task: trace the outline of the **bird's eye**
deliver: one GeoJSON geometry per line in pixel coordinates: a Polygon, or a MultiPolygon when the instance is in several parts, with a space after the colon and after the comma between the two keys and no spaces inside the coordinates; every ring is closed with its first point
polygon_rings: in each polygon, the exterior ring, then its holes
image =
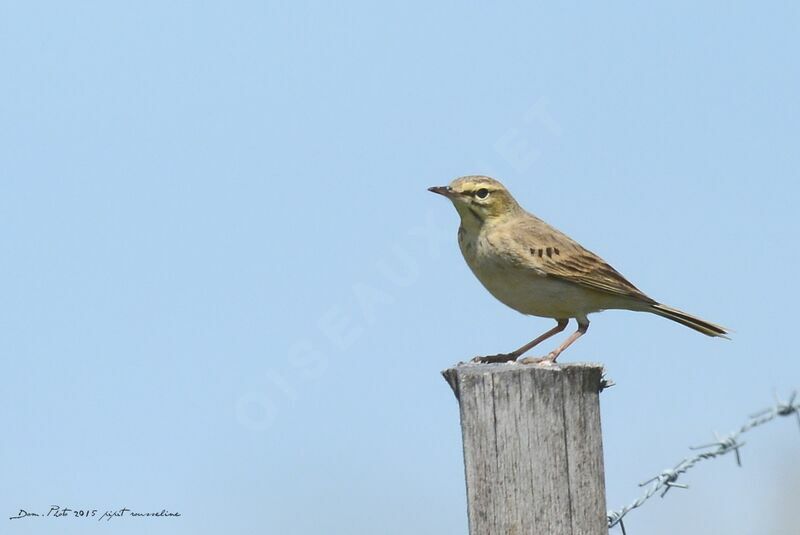
{"type": "Polygon", "coordinates": [[[480,188],[476,193],[476,196],[481,199],[484,199],[488,197],[489,193],[488,189],[484,188],[480,188]]]}

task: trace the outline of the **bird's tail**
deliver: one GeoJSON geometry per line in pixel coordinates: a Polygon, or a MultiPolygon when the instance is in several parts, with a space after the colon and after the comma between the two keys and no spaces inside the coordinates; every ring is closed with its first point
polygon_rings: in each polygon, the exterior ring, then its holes
{"type": "Polygon", "coordinates": [[[729,330],[721,326],[706,321],[674,308],[661,304],[655,304],[650,307],[650,311],[656,314],[674,321],[697,331],[711,337],[720,337],[728,339],[729,330]]]}

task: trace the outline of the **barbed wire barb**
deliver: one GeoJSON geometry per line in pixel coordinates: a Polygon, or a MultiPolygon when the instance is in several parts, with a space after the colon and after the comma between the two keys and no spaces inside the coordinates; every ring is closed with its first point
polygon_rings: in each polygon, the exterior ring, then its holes
{"type": "Polygon", "coordinates": [[[777,400],[777,396],[776,394],[777,406],[777,414],[781,416],[787,416],[794,414],[796,417],[798,423],[798,427],[800,427],[800,404],[795,404],[795,400],[797,396],[797,391],[793,391],[787,403],[783,403],[779,400],[777,400]]]}
{"type": "Polygon", "coordinates": [[[697,450],[709,448],[717,446],[717,450],[709,454],[716,456],[723,455],[731,451],[735,452],[737,464],[740,468],[742,466],[741,461],[740,453],[739,449],[746,444],[743,442],[738,442],[737,433],[732,434],[725,437],[720,437],[715,431],[714,433],[717,442],[698,446],[690,446],[690,450],[697,450]]]}
{"type": "Polygon", "coordinates": [[[616,384],[613,380],[609,378],[603,373],[601,376],[601,380],[599,388],[599,392],[603,392],[603,391],[616,385],[616,384]]]}

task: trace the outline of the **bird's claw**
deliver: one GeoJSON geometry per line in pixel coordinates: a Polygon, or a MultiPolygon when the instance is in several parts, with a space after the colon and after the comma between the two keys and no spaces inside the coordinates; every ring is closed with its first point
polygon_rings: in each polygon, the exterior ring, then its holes
{"type": "Polygon", "coordinates": [[[481,356],[477,356],[472,359],[472,362],[477,363],[503,363],[517,360],[515,356],[511,354],[495,354],[497,355],[481,356]]]}
{"type": "Polygon", "coordinates": [[[542,357],[526,357],[518,361],[520,362],[518,363],[525,364],[552,365],[555,364],[555,360],[557,356],[551,353],[546,356],[542,357]]]}

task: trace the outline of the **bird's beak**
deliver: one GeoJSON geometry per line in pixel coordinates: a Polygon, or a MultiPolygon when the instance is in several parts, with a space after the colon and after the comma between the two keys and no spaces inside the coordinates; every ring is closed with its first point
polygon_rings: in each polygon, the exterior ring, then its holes
{"type": "Polygon", "coordinates": [[[453,193],[452,189],[448,186],[436,186],[428,188],[428,191],[442,195],[446,197],[452,197],[453,193]]]}

